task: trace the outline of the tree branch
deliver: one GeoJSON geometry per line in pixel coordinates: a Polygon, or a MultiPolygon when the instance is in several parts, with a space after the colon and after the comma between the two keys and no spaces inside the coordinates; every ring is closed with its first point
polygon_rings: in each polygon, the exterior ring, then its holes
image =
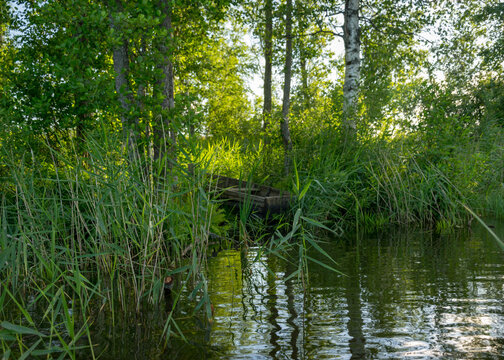
{"type": "MultiPolygon", "coordinates": [[[[391,28],[397,31],[403,35],[411,36],[412,37],[416,35],[425,41],[431,44],[434,42],[413,32],[408,32],[403,30],[399,27],[392,26],[391,28]]],[[[382,32],[384,28],[381,28],[375,24],[371,18],[365,17],[361,17],[360,19],[368,23],[376,30],[382,32]]]]}
{"type": "Polygon", "coordinates": [[[343,38],[343,34],[338,33],[334,31],[326,29],[320,29],[320,30],[309,33],[301,34],[294,37],[299,37],[314,36],[320,34],[325,34],[343,38]]]}

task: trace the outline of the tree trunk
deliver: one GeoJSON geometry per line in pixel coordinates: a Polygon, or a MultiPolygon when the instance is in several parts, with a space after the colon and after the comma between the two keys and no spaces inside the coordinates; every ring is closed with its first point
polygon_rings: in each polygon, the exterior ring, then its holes
{"type": "Polygon", "coordinates": [[[176,161],[175,147],[176,145],[176,132],[171,115],[171,111],[174,107],[174,80],[173,65],[171,59],[171,55],[173,51],[173,47],[172,8],[169,0],[162,0],[160,5],[164,16],[163,24],[161,24],[162,28],[166,30],[168,34],[168,46],[165,41],[161,43],[160,50],[163,55],[163,62],[161,66],[163,71],[162,89],[163,99],[161,106],[163,113],[163,117],[160,122],[156,124],[153,130],[155,139],[154,154],[155,159],[159,159],[164,157],[164,151],[168,151],[170,159],[167,165],[170,169],[176,161]]]}
{"type": "Polygon", "coordinates": [[[123,132],[128,144],[130,153],[134,150],[134,134],[131,129],[129,118],[130,108],[131,105],[130,90],[128,79],[129,70],[128,43],[123,31],[122,27],[118,24],[114,18],[114,12],[123,12],[123,7],[120,0],[116,0],[114,5],[111,1],[110,5],[111,9],[110,16],[111,26],[115,33],[119,35],[121,41],[113,48],[113,66],[115,74],[115,89],[118,96],[121,107],[121,121],[123,129],[123,132]]]}
{"type": "MultiPolygon", "coordinates": [[[[128,127],[128,122],[126,114],[129,112],[129,103],[127,98],[127,94],[129,90],[128,77],[129,70],[128,47],[128,43],[121,37],[121,43],[116,46],[113,50],[113,64],[115,75],[115,89],[118,95],[118,96],[122,111],[121,116],[121,121],[124,129],[128,127]]],[[[113,19],[112,21],[112,26],[114,30],[119,32],[121,31],[113,19]]]]}
{"type": "Polygon", "coordinates": [[[269,143],[269,137],[267,133],[271,119],[272,105],[272,51],[273,41],[272,43],[273,27],[272,0],[266,0],[265,7],[265,30],[264,51],[265,61],[264,84],[264,97],[263,120],[263,127],[266,132],[265,139],[265,143],[269,143]]]}
{"type": "Polygon", "coordinates": [[[285,154],[284,163],[284,170],[286,175],[288,175],[290,171],[292,144],[290,135],[289,124],[290,98],[292,67],[292,0],[287,0],[286,13],[286,51],[285,58],[284,81],[283,97],[282,116],[282,121],[281,128],[285,154]]]}
{"type": "Polygon", "coordinates": [[[300,47],[301,47],[300,52],[300,60],[301,82],[301,86],[303,105],[303,110],[304,110],[308,109],[309,105],[308,82],[308,75],[306,57],[304,46],[301,42],[300,47]]]}
{"type": "Polygon", "coordinates": [[[344,34],[345,56],[345,77],[343,89],[344,98],[343,105],[343,124],[347,137],[354,138],[356,135],[356,124],[360,69],[360,39],[359,16],[359,0],[346,0],[345,4],[344,19],[344,34]]]}

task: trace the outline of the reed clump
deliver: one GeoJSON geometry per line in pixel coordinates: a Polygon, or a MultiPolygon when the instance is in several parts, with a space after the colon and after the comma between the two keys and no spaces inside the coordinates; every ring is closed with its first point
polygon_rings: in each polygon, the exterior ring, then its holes
{"type": "MultiPolygon", "coordinates": [[[[45,149],[45,156],[39,156],[33,152],[14,153],[2,148],[2,196],[0,200],[0,273],[2,280],[0,291],[0,343],[4,358],[41,355],[73,358],[81,347],[85,347],[94,358],[93,340],[89,330],[94,314],[133,304],[136,311],[140,311],[143,303],[158,303],[163,293],[164,278],[184,273],[187,280],[183,283],[196,285],[202,281],[199,274],[204,267],[211,232],[225,231],[226,220],[218,207],[207,194],[211,190],[202,169],[190,175],[181,167],[174,166],[163,176],[158,164],[147,154],[139,154],[133,157],[126,152],[119,139],[109,136],[105,138],[88,137],[85,151],[80,153],[59,150],[44,142],[37,144],[45,149]]],[[[171,328],[169,317],[166,327],[167,331],[171,328]]]]}
{"type": "Polygon", "coordinates": [[[433,150],[422,146],[416,138],[412,137],[387,141],[373,138],[353,149],[333,145],[339,141],[321,139],[301,147],[297,155],[300,176],[304,182],[313,181],[304,203],[306,207],[305,212],[322,221],[339,223],[348,229],[357,227],[370,230],[390,225],[433,227],[439,230],[462,226],[472,219],[461,204],[465,204],[477,210],[480,215],[502,215],[501,197],[495,195],[502,191],[503,174],[502,169],[503,148],[500,140],[489,139],[491,149],[483,149],[481,143],[462,142],[454,149],[433,150]]]}

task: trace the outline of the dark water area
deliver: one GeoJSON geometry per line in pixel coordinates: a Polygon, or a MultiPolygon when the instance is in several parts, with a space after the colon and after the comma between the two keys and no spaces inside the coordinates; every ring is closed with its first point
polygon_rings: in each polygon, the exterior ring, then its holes
{"type": "MultiPolygon", "coordinates": [[[[338,262],[337,268],[347,276],[337,274],[317,264],[310,263],[309,282],[305,290],[297,277],[286,280],[298,265],[272,256],[258,255],[257,249],[242,251],[223,251],[209,261],[208,277],[210,298],[215,310],[212,323],[208,323],[203,315],[195,316],[192,312],[193,303],[182,303],[173,314],[187,342],[173,336],[168,344],[158,343],[169,311],[162,306],[140,314],[133,311],[119,316],[112,322],[110,318],[96,319],[92,334],[99,344],[95,351],[104,359],[375,359],[433,359],[446,358],[475,359],[504,359],[504,253],[482,227],[445,235],[416,231],[396,231],[327,241],[322,247],[338,262]]],[[[504,238],[504,224],[496,225],[495,232],[504,238]]]]}

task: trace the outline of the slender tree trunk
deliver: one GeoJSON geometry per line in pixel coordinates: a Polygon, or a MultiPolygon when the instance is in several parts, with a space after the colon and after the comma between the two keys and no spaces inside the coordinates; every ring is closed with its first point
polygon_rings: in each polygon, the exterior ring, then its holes
{"type": "MultiPolygon", "coordinates": [[[[4,35],[6,31],[8,22],[8,19],[4,18],[2,19],[0,19],[0,20],[4,20],[4,22],[0,22],[0,49],[3,47],[4,43],[5,40],[4,35]]],[[[7,4],[5,1],[1,4],[0,5],[0,13],[4,13],[7,14],[8,12],[7,4]]]]}
{"type": "Polygon", "coordinates": [[[124,35],[123,29],[114,18],[114,12],[123,12],[123,7],[120,0],[115,0],[115,4],[110,1],[110,6],[111,10],[110,15],[111,26],[115,33],[120,35],[120,41],[113,50],[113,64],[115,75],[115,89],[118,96],[121,107],[121,121],[125,138],[127,138],[130,154],[134,151],[134,147],[135,141],[129,120],[129,115],[131,108],[130,88],[128,80],[129,68],[129,59],[128,54],[129,50],[127,40],[124,35]]]}
{"type": "Polygon", "coordinates": [[[361,61],[360,58],[360,39],[359,16],[359,0],[345,0],[344,23],[345,66],[345,77],[343,89],[344,98],[343,105],[343,125],[345,129],[347,138],[349,137],[353,139],[356,135],[356,124],[360,70],[361,61]]]}
{"type": "Polygon", "coordinates": [[[265,61],[264,84],[264,96],[263,119],[263,127],[266,132],[265,143],[269,143],[269,137],[267,134],[271,118],[272,108],[272,50],[273,43],[272,39],[273,31],[273,7],[272,0],[266,0],[265,7],[265,30],[264,51],[265,61]]]}
{"type": "MultiPolygon", "coordinates": [[[[113,64],[115,75],[115,89],[118,95],[119,101],[122,109],[121,118],[123,129],[127,129],[128,125],[127,114],[129,112],[130,106],[127,96],[129,90],[128,77],[129,70],[128,47],[127,42],[123,39],[120,44],[115,47],[113,51],[113,64]]],[[[116,31],[118,30],[117,25],[113,22],[113,26],[116,31]]]]}
{"type": "Polygon", "coordinates": [[[171,55],[173,51],[173,44],[172,11],[170,0],[162,0],[160,4],[164,17],[162,28],[168,32],[168,45],[164,42],[160,45],[160,50],[163,55],[163,62],[161,66],[163,71],[162,89],[163,99],[161,106],[163,111],[163,119],[157,124],[153,130],[155,139],[154,156],[156,160],[164,156],[164,151],[168,151],[170,157],[168,167],[171,168],[176,161],[175,147],[176,145],[176,131],[173,122],[171,111],[174,107],[174,79],[173,64],[171,60],[171,55]]]}
{"type": "MultiPolygon", "coordinates": [[[[92,115],[89,111],[89,100],[86,99],[86,92],[76,91],[74,94],[77,110],[77,111],[81,112],[76,125],[75,134],[76,143],[79,154],[84,150],[85,129],[90,125],[88,123],[92,117],[92,115]]],[[[80,33],[78,37],[75,33],[72,37],[79,42],[81,48],[84,49],[89,46],[89,42],[84,33],[80,33]]],[[[83,58],[81,64],[81,69],[85,69],[91,65],[88,58],[83,58]]],[[[83,81],[87,84],[89,82],[86,80],[83,81]]]]}
{"type": "Polygon", "coordinates": [[[308,80],[308,73],[307,69],[306,56],[304,48],[304,44],[301,43],[300,46],[301,47],[300,52],[300,60],[301,82],[301,86],[303,102],[303,110],[305,110],[309,107],[308,80]]]}
{"type": "Polygon", "coordinates": [[[292,146],[289,127],[290,98],[292,67],[292,0],[287,0],[286,13],[286,49],[285,58],[284,81],[283,97],[282,116],[281,130],[285,153],[284,164],[284,170],[286,175],[289,175],[290,169],[292,146]]]}

